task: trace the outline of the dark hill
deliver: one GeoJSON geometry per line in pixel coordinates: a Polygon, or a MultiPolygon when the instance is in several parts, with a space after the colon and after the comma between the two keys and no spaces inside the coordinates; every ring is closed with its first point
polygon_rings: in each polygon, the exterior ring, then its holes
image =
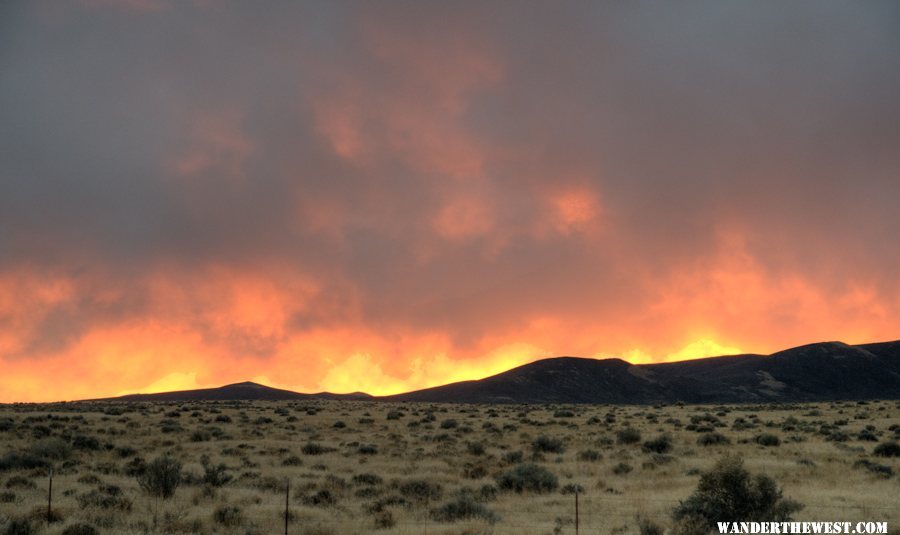
{"type": "Polygon", "coordinates": [[[329,393],[307,394],[269,387],[251,382],[242,382],[215,388],[190,390],[148,394],[135,394],[107,399],[121,401],[201,401],[205,400],[214,401],[237,400],[265,400],[269,401],[282,400],[331,399],[371,399],[370,395],[361,393],[347,394],[335,394],[329,393]]]}
{"type": "Polygon", "coordinates": [[[497,403],[509,402],[526,403],[649,403],[682,401],[692,403],[782,402],[846,399],[900,399],[900,341],[852,346],[838,342],[818,343],[785,350],[769,356],[757,355],[724,356],[662,364],[633,365],[618,359],[601,360],[565,357],[537,361],[482,380],[462,382],[383,398],[398,401],[497,403]]]}
{"type": "Polygon", "coordinates": [[[736,403],[822,401],[844,399],[900,399],[900,341],[851,346],[840,342],[825,342],[796,347],[767,356],[753,354],[715,357],[660,364],[633,365],[619,359],[602,360],[568,357],[543,359],[481,380],[460,382],[398,395],[376,398],[363,393],[345,394],[318,393],[308,394],[273,388],[250,382],[232,384],[217,388],[149,394],[137,394],[108,399],[124,401],[265,400],[302,400],[315,399],[490,403],[601,403],[638,404],[682,402],[691,403],[736,403]]]}

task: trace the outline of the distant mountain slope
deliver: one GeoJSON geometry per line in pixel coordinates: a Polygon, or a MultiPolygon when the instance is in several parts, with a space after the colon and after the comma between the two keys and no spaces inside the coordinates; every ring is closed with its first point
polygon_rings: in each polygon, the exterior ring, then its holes
{"type": "Polygon", "coordinates": [[[544,359],[480,380],[461,382],[387,397],[373,397],[363,393],[345,394],[306,394],[269,387],[250,382],[232,384],[217,388],[150,394],[137,394],[97,401],[289,400],[324,399],[481,403],[605,403],[632,404],[684,402],[690,403],[786,402],[849,399],[900,399],[900,341],[851,346],[840,342],[824,342],[797,347],[766,356],[753,354],[715,357],[661,364],[633,365],[619,359],[594,359],[563,357],[544,359]]]}
{"type": "Polygon", "coordinates": [[[334,394],[330,393],[306,394],[270,387],[251,382],[242,382],[215,388],[145,394],[134,394],[94,401],[107,401],[111,400],[124,401],[193,401],[208,400],[212,401],[237,400],[266,400],[270,401],[281,400],[328,399],[371,399],[370,395],[361,393],[347,394],[334,394]]]}
{"type": "Polygon", "coordinates": [[[842,399],[900,398],[900,341],[852,346],[837,342],[817,343],[781,351],[770,356],[756,355],[725,356],[661,364],[633,365],[618,359],[599,360],[568,357],[547,359],[528,364],[482,380],[463,382],[382,398],[397,401],[496,403],[501,402],[536,403],[568,402],[573,403],[654,403],[658,402],[719,403],[788,401],[812,401],[842,399]]]}

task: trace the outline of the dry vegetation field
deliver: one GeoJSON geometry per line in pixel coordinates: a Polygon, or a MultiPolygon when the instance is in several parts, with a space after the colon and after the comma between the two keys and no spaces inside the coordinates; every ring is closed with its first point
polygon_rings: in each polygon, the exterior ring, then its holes
{"type": "Polygon", "coordinates": [[[843,402],[780,406],[622,406],[389,404],[376,402],[254,402],[117,403],[0,406],[0,534],[283,533],[287,481],[290,534],[542,534],[575,533],[575,502],[577,493],[579,533],[660,533],[675,526],[672,511],[695,491],[701,475],[728,453],[741,457],[750,474],[767,474],[804,508],[792,515],[795,520],[888,521],[894,534],[900,527],[900,455],[890,444],[900,439],[900,402],[843,402]],[[48,471],[54,469],[52,522],[47,523],[48,471]],[[166,476],[178,484],[169,498],[166,476]]]}

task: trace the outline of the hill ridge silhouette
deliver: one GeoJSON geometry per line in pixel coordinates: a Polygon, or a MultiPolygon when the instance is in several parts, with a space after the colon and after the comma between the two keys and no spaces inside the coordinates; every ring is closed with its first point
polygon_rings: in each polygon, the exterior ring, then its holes
{"type": "Polygon", "coordinates": [[[550,357],[525,364],[483,379],[458,382],[394,395],[378,397],[359,392],[348,394],[294,392],[245,381],[213,388],[146,394],[135,394],[89,401],[302,400],[317,399],[473,403],[601,403],[642,404],[679,402],[692,403],[728,403],[787,402],[876,399],[900,399],[900,341],[850,345],[836,340],[802,345],[767,355],[753,354],[729,355],[655,364],[632,364],[619,358],[598,359],[569,356],[550,357]]]}

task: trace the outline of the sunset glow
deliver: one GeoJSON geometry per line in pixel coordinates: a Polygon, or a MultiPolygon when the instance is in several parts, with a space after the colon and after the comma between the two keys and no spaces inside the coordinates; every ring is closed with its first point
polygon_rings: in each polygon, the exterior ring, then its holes
{"type": "Polygon", "coordinates": [[[895,234],[900,225],[900,137],[900,46],[889,18],[877,10],[832,3],[785,26],[787,5],[767,11],[754,3],[698,6],[595,5],[591,12],[532,2],[510,17],[501,4],[292,3],[247,17],[251,3],[91,0],[79,2],[24,2],[4,7],[0,73],[0,244],[0,402],[68,400],[209,387],[250,380],[292,390],[390,394],[492,375],[541,358],[568,355],[652,363],[740,353],[766,353],[824,339],[858,343],[900,339],[900,254],[895,234]],[[796,38],[776,56],[758,43],[796,38]]]}

